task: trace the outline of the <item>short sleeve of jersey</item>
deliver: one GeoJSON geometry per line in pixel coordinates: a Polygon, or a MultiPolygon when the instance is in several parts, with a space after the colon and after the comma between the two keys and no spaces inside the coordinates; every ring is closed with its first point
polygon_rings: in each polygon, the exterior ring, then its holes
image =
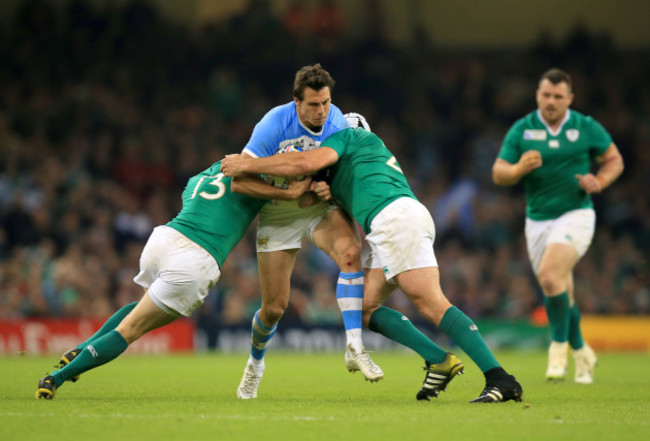
{"type": "Polygon", "coordinates": [[[499,153],[498,158],[502,159],[511,164],[516,164],[519,160],[521,155],[520,146],[520,141],[523,135],[520,123],[517,123],[510,128],[505,137],[499,153]]]}
{"type": "Polygon", "coordinates": [[[585,122],[589,137],[589,141],[592,151],[592,156],[600,156],[608,149],[612,142],[611,136],[601,124],[591,117],[586,117],[585,122]]]}
{"type": "Polygon", "coordinates": [[[286,105],[278,106],[270,110],[256,125],[250,138],[243,151],[254,157],[265,157],[274,155],[277,151],[282,135],[282,128],[285,127],[285,119],[287,116],[287,111],[294,111],[286,105]]]}
{"type": "Polygon", "coordinates": [[[350,130],[342,130],[336,133],[329,137],[323,142],[322,146],[331,148],[337,152],[339,159],[345,154],[348,143],[349,145],[350,138],[353,136],[355,128],[350,130]]]}

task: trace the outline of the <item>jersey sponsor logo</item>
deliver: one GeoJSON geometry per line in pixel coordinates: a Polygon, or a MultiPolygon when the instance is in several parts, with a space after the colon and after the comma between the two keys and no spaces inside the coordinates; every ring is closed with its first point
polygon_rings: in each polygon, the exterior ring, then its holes
{"type": "Polygon", "coordinates": [[[298,147],[304,151],[312,150],[320,146],[320,142],[316,141],[308,136],[304,135],[298,138],[284,140],[279,143],[278,153],[284,149],[288,147],[293,146],[298,147]]]}
{"type": "Polygon", "coordinates": [[[533,129],[528,129],[524,131],[523,137],[525,140],[542,141],[546,140],[547,136],[547,132],[545,130],[533,129]]]}
{"type": "Polygon", "coordinates": [[[548,146],[550,147],[548,148],[559,148],[560,145],[558,140],[549,140],[548,146]]]}
{"type": "Polygon", "coordinates": [[[579,136],[579,130],[575,129],[570,129],[566,131],[566,133],[567,139],[572,142],[574,142],[578,140],[579,136]]]}

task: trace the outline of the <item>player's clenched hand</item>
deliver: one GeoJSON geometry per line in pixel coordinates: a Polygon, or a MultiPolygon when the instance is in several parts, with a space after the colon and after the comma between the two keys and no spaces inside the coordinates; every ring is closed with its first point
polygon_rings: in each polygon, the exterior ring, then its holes
{"type": "Polygon", "coordinates": [[[306,177],[301,180],[296,180],[294,179],[289,182],[289,187],[284,191],[288,192],[290,199],[296,199],[300,197],[307,191],[308,191],[311,183],[311,177],[306,177]]]}
{"type": "Polygon", "coordinates": [[[542,160],[541,153],[536,150],[529,150],[524,152],[518,161],[517,165],[520,170],[522,175],[525,175],[529,173],[533,170],[538,168],[542,166],[542,160]]]}
{"type": "Polygon", "coordinates": [[[596,176],[590,173],[584,175],[576,174],[575,177],[578,181],[578,185],[588,194],[596,193],[600,193],[602,191],[603,187],[600,180],[596,176]]]}
{"type": "Polygon", "coordinates": [[[330,200],[332,196],[330,186],[324,181],[315,181],[311,183],[310,190],[316,194],[320,199],[326,201],[330,200]]]}
{"type": "Polygon", "coordinates": [[[230,154],[225,157],[221,162],[220,172],[224,174],[227,177],[233,177],[240,176],[244,173],[242,169],[242,164],[246,159],[240,154],[230,154]]]}

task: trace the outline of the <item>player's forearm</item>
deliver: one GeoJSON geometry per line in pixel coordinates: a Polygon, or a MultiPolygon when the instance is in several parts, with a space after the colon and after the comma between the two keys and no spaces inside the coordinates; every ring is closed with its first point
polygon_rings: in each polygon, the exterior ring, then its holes
{"type": "Polygon", "coordinates": [[[604,158],[602,163],[596,176],[601,185],[601,190],[612,184],[622,173],[624,169],[624,164],[621,155],[616,152],[617,154],[608,155],[604,158]]]}
{"type": "Polygon", "coordinates": [[[495,163],[492,170],[492,179],[495,184],[501,186],[509,186],[517,184],[521,180],[523,173],[518,164],[510,164],[504,161],[500,161],[495,163]]]}
{"type": "Polygon", "coordinates": [[[243,162],[244,171],[248,173],[273,175],[278,176],[294,177],[306,175],[315,171],[310,169],[308,162],[301,153],[294,152],[290,152],[284,154],[261,158],[257,158],[243,162]]]}
{"type": "Polygon", "coordinates": [[[258,176],[246,176],[235,177],[231,182],[231,191],[251,197],[260,199],[279,200],[286,200],[293,199],[292,195],[289,195],[287,191],[281,188],[270,185],[258,176]]]}

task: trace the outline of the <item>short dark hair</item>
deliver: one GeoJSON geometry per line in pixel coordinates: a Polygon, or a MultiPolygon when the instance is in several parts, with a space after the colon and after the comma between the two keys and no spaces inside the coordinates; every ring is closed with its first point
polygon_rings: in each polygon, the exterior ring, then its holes
{"type": "Polygon", "coordinates": [[[557,85],[561,83],[566,83],[570,92],[572,89],[572,80],[571,75],[564,71],[560,69],[556,68],[551,68],[544,73],[539,80],[540,84],[545,79],[554,85],[557,85]]]}
{"type": "Polygon", "coordinates": [[[302,67],[296,74],[293,89],[293,96],[301,101],[304,97],[304,91],[306,87],[319,91],[325,87],[329,87],[330,91],[332,90],[335,84],[335,81],[327,71],[321,67],[320,63],[302,67]]]}

